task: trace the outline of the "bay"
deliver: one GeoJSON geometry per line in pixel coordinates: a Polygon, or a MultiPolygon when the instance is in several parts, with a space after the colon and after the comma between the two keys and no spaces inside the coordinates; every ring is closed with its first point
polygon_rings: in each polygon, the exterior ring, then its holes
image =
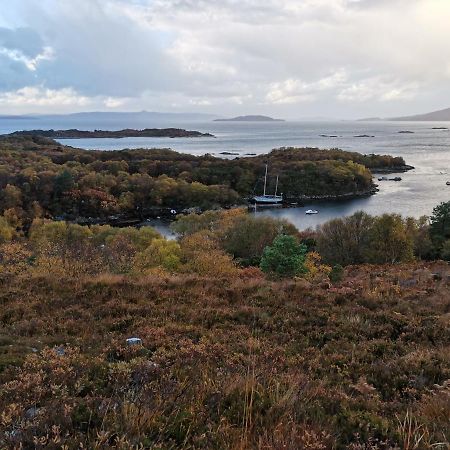
{"type": "Polygon", "coordinates": [[[263,123],[231,122],[141,123],[111,122],[74,122],[62,116],[44,120],[23,118],[19,120],[9,118],[0,120],[0,133],[26,129],[59,129],[74,128],[90,130],[99,129],[115,130],[125,128],[173,127],[191,129],[214,134],[216,138],[142,138],[61,140],[63,144],[86,149],[113,150],[128,148],[171,148],[177,151],[197,155],[209,153],[216,156],[231,158],[266,153],[272,149],[285,146],[331,148],[337,148],[364,153],[387,154],[404,157],[406,163],[415,167],[412,171],[400,175],[403,181],[377,181],[380,191],[372,197],[336,202],[321,202],[309,204],[302,208],[285,208],[257,210],[256,214],[285,218],[301,229],[315,226],[333,218],[349,215],[359,210],[363,210],[370,214],[397,213],[407,216],[418,217],[431,214],[434,206],[441,202],[450,200],[450,186],[446,186],[446,181],[450,181],[450,130],[433,128],[450,127],[449,122],[389,122],[385,121],[367,122],[338,121],[332,122],[267,122],[263,123]],[[319,214],[312,216],[305,215],[305,209],[318,209],[319,214]],[[222,155],[223,151],[234,155],[222,155]],[[374,137],[356,137],[363,135],[374,137]]]}

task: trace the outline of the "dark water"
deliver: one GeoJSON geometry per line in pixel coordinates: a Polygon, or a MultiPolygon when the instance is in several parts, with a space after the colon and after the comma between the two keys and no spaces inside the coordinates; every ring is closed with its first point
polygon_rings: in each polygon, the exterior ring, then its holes
{"type": "Polygon", "coordinates": [[[286,218],[301,229],[319,224],[332,218],[348,215],[358,210],[363,210],[371,214],[381,214],[385,212],[393,212],[415,217],[430,215],[434,206],[441,202],[450,200],[450,186],[446,186],[446,181],[450,181],[450,131],[431,129],[435,127],[450,127],[450,123],[426,122],[289,122],[255,123],[212,122],[204,123],[125,123],[127,121],[98,123],[83,123],[59,119],[35,120],[21,120],[1,119],[0,132],[5,133],[20,129],[49,128],[109,129],[157,127],[178,127],[213,133],[217,138],[144,138],[63,140],[64,144],[89,149],[107,150],[129,148],[171,148],[178,151],[198,155],[210,153],[220,157],[222,152],[232,152],[242,156],[251,153],[266,153],[272,149],[283,146],[306,146],[324,148],[337,148],[365,153],[387,154],[403,157],[407,164],[415,166],[415,170],[401,175],[402,182],[385,181],[379,183],[380,192],[372,197],[341,202],[311,204],[303,208],[260,210],[257,214],[286,218]],[[310,208],[319,210],[319,215],[305,216],[305,210],[310,208]],[[373,136],[368,138],[354,137],[362,134],[373,136]],[[323,137],[319,135],[335,135],[339,137],[323,137]],[[414,133],[398,133],[407,130],[414,133]]]}

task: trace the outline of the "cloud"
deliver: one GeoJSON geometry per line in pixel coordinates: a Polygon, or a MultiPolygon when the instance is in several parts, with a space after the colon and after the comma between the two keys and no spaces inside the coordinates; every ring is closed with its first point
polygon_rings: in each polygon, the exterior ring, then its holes
{"type": "Polygon", "coordinates": [[[370,100],[376,100],[384,102],[409,99],[413,99],[418,93],[420,84],[414,83],[405,84],[394,80],[389,81],[378,78],[373,78],[350,84],[349,86],[345,87],[338,93],[337,98],[342,101],[351,102],[364,102],[370,100]]]}
{"type": "Polygon", "coordinates": [[[449,78],[450,56],[450,2],[439,0],[216,0],[58,0],[4,0],[0,14],[0,23],[9,23],[9,28],[0,28],[0,98],[12,98],[24,88],[30,97],[30,102],[20,93],[19,98],[25,110],[29,104],[40,105],[44,109],[58,108],[57,103],[40,103],[46,98],[60,98],[63,106],[68,107],[64,100],[71,97],[74,107],[157,109],[196,109],[220,113],[265,112],[286,116],[305,115],[329,115],[391,114],[444,106],[439,103],[450,93],[449,78]],[[88,101],[84,106],[77,103],[76,98],[88,101]]]}
{"type": "Polygon", "coordinates": [[[297,103],[308,101],[312,101],[316,99],[317,95],[325,91],[330,91],[339,86],[343,85],[347,79],[347,75],[345,70],[341,69],[331,75],[309,83],[298,79],[288,79],[284,81],[271,84],[269,92],[266,96],[266,100],[270,103],[280,104],[297,103]]]}
{"type": "Polygon", "coordinates": [[[40,61],[51,60],[53,57],[53,51],[51,47],[44,47],[42,53],[37,54],[36,56],[32,58],[28,57],[23,53],[19,50],[15,49],[0,48],[0,54],[4,55],[13,61],[20,62],[24,64],[28,70],[35,72],[40,61]]]}
{"type": "Polygon", "coordinates": [[[35,87],[25,87],[12,92],[5,92],[0,94],[0,105],[16,107],[29,105],[33,107],[38,106],[87,106],[91,103],[89,98],[78,94],[71,88],[66,88],[57,90],[35,87]]]}

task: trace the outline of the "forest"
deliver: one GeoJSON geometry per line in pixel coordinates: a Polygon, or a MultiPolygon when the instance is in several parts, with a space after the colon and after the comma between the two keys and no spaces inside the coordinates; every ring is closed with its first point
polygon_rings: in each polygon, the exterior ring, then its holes
{"type": "Polygon", "coordinates": [[[0,213],[15,216],[28,225],[36,218],[57,218],[74,221],[84,217],[106,221],[112,217],[128,217],[142,220],[150,215],[155,208],[178,211],[195,207],[204,210],[243,204],[247,196],[262,192],[265,163],[270,165],[269,193],[275,189],[275,180],[278,175],[280,190],[288,201],[302,201],[311,198],[334,198],[347,195],[371,195],[375,190],[371,170],[405,170],[409,168],[402,159],[389,156],[366,155],[334,149],[330,150],[282,148],[260,156],[229,159],[216,158],[210,155],[196,156],[179,153],[166,149],[107,151],[87,151],[61,145],[51,139],[39,136],[5,136],[0,139],[0,213]]]}
{"type": "Polygon", "coordinates": [[[412,219],[389,213],[375,218],[362,212],[301,232],[286,221],[251,216],[244,208],[180,215],[172,225],[179,238],[167,241],[151,228],[115,228],[105,225],[84,226],[35,218],[27,231],[20,227],[10,213],[0,218],[0,412],[0,448],[49,449],[356,449],[448,449],[450,434],[450,331],[448,314],[450,310],[450,202],[438,205],[430,218],[412,219]]]}

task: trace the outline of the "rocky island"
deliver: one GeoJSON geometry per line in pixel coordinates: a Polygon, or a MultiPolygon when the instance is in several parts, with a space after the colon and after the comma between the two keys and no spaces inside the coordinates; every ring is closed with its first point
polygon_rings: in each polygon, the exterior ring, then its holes
{"type": "Polygon", "coordinates": [[[98,130],[90,131],[74,129],[62,130],[29,130],[17,131],[9,135],[12,136],[41,136],[53,139],[73,139],[96,138],[118,138],[141,137],[167,137],[171,138],[194,137],[215,137],[212,134],[175,128],[166,128],[162,129],[154,128],[147,128],[142,130],[130,129],[126,129],[113,131],[107,130],[98,130]]]}
{"type": "Polygon", "coordinates": [[[267,116],[259,115],[246,115],[244,116],[239,116],[232,118],[228,118],[216,119],[213,121],[218,122],[284,122],[284,120],[280,119],[275,119],[267,116]]]}

